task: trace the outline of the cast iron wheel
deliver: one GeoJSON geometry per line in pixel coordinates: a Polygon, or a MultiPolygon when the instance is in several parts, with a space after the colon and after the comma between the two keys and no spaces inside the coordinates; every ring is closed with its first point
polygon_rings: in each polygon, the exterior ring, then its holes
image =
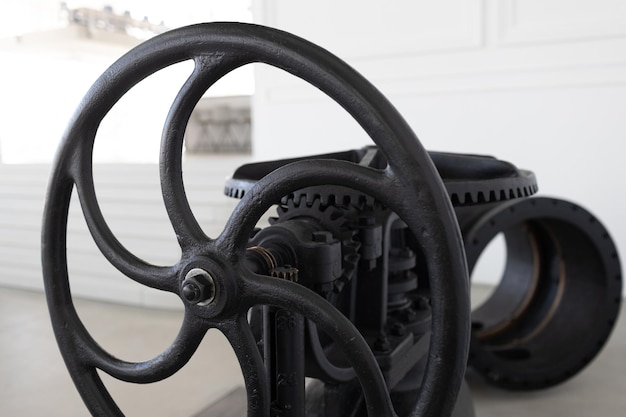
{"type": "Polygon", "coordinates": [[[265,369],[245,315],[251,306],[261,304],[272,305],[302,314],[335,340],[348,357],[363,388],[370,416],[395,415],[384,380],[369,346],[348,319],[318,295],[297,284],[251,273],[244,265],[246,244],[257,221],[271,205],[293,190],[321,184],[343,185],[367,193],[387,204],[409,225],[428,257],[433,317],[429,357],[422,388],[412,414],[419,416],[445,416],[451,413],[465,371],[469,337],[469,306],[467,270],[460,234],[449,199],[428,155],[399,113],[368,81],[332,54],[302,39],[280,31],[253,25],[223,23],[197,25],[175,30],[149,40],[119,59],[93,85],[69,124],[52,170],[45,208],[42,241],[42,260],[47,300],[56,338],[71,376],[86,405],[94,416],[123,416],[97,374],[98,368],[117,379],[134,383],[149,383],[163,380],[178,371],[190,359],[209,327],[221,330],[232,345],[242,368],[248,396],[248,416],[268,416],[270,407],[265,369]],[[206,236],[194,217],[184,191],[181,163],[184,131],[191,112],[203,93],[215,82],[233,69],[255,61],[280,68],[311,83],[344,107],[367,132],[388,160],[389,166],[381,171],[346,162],[323,160],[298,162],[278,169],[260,180],[245,196],[230,217],[222,233],[215,240],[206,236]],[[103,217],[95,195],[92,170],[92,154],[96,132],[103,117],[126,92],[143,79],[169,65],[192,59],[196,67],[177,95],[165,122],[161,144],[160,177],[165,206],[183,253],[177,264],[165,267],[152,265],[133,255],[116,239],[103,217]],[[124,275],[144,285],[179,295],[185,306],[184,320],[175,341],[161,355],[141,363],[128,362],[115,358],[94,341],[76,313],[70,291],[66,254],[68,207],[75,187],[89,230],[104,257],[124,275]]]}

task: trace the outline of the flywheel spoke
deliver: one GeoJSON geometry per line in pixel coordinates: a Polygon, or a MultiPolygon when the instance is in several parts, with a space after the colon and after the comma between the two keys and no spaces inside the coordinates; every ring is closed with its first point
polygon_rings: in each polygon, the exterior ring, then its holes
{"type": "Polygon", "coordinates": [[[117,379],[128,382],[144,384],[160,381],[169,377],[182,368],[190,359],[197,349],[209,327],[206,322],[200,320],[192,314],[186,313],[180,330],[175,339],[167,349],[157,356],[149,360],[141,362],[129,362],[118,359],[103,349],[92,340],[83,338],[77,342],[83,345],[78,349],[84,349],[86,363],[103,371],[117,379]]]}
{"type": "Polygon", "coordinates": [[[185,192],[182,171],[182,159],[183,141],[188,121],[195,106],[207,89],[224,75],[246,62],[237,57],[228,57],[218,54],[196,57],[194,71],[180,90],[171,107],[164,126],[161,144],[160,163],[160,173],[162,193],[166,209],[180,245],[184,253],[202,244],[208,240],[198,223],[191,209],[185,192]]]}
{"type": "Polygon", "coordinates": [[[91,169],[84,169],[82,174],[75,179],[78,195],[86,222],[93,239],[101,252],[110,263],[126,276],[141,284],[157,289],[170,292],[178,292],[178,286],[176,278],[179,269],[177,265],[169,266],[156,266],[145,261],[136,256],[123,246],[110,229],[103,216],[96,196],[93,181],[93,175],[91,169]]]}
{"type": "Polygon", "coordinates": [[[265,367],[249,324],[246,319],[245,314],[241,313],[232,318],[232,319],[221,324],[220,327],[232,346],[239,361],[242,370],[247,393],[248,411],[248,417],[265,417],[269,416],[270,397],[269,390],[269,381],[265,367]]]}

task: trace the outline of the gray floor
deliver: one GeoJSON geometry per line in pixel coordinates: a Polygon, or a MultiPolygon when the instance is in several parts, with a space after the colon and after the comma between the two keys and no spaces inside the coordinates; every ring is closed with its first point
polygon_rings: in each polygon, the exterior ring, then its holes
{"type": "MultiPolygon", "coordinates": [[[[70,417],[88,415],[68,375],[54,340],[43,295],[38,293],[0,288],[0,417],[25,416],[70,417]]],[[[601,354],[587,369],[570,381],[555,388],[533,393],[511,393],[486,386],[476,378],[469,379],[478,417],[503,416],[624,416],[626,408],[626,319],[624,312],[608,345],[601,354]]],[[[105,377],[105,383],[127,416],[194,416],[213,402],[243,384],[232,350],[221,334],[210,332],[191,362],[174,376],[160,383],[145,386],[122,383],[105,377]]],[[[177,332],[181,317],[179,312],[153,310],[120,306],[81,300],[76,302],[82,318],[96,339],[113,354],[129,360],[147,359],[155,355],[169,344],[177,332]]]]}

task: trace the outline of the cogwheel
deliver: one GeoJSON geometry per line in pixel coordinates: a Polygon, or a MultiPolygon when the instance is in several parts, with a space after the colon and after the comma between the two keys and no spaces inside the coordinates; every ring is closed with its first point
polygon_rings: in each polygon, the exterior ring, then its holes
{"type": "Polygon", "coordinates": [[[373,209],[376,204],[375,198],[347,187],[331,185],[326,185],[323,187],[309,187],[298,190],[283,199],[283,203],[290,199],[294,200],[298,205],[305,204],[309,206],[316,200],[320,201],[321,206],[326,207],[334,206],[345,210],[355,208],[361,211],[365,209],[373,209]]]}
{"type": "MultiPolygon", "coordinates": [[[[521,169],[510,163],[489,156],[438,152],[428,152],[445,185],[453,206],[457,207],[472,206],[520,198],[529,197],[538,191],[537,181],[533,172],[521,169]]],[[[247,164],[240,167],[226,183],[224,192],[228,196],[241,199],[254,183],[270,172],[288,163],[306,159],[312,160],[325,158],[358,162],[376,147],[367,147],[362,149],[323,155],[315,155],[303,158],[290,159],[247,164]]],[[[292,197],[297,201],[304,197],[309,205],[316,198],[322,199],[322,205],[336,204],[340,206],[372,204],[374,200],[359,193],[340,187],[325,186],[324,193],[319,193],[319,187],[307,189],[293,193],[292,197]],[[335,199],[334,203],[325,199],[335,199]]]]}
{"type": "Polygon", "coordinates": [[[277,208],[277,216],[269,219],[270,224],[272,224],[297,218],[308,218],[319,224],[322,229],[331,232],[335,238],[340,241],[342,250],[342,276],[334,282],[334,292],[340,292],[343,288],[352,278],[356,271],[360,257],[359,253],[360,243],[353,239],[358,231],[351,226],[350,214],[356,211],[349,206],[344,207],[333,204],[322,204],[336,201],[334,197],[317,195],[312,198],[305,194],[298,193],[297,198],[293,194],[283,200],[277,208]]]}
{"type": "Polygon", "coordinates": [[[531,171],[520,169],[509,162],[497,159],[493,157],[484,155],[460,154],[430,151],[429,154],[446,187],[452,203],[454,207],[477,205],[527,197],[531,196],[538,191],[536,177],[531,171]]]}
{"type": "Polygon", "coordinates": [[[270,276],[294,282],[298,282],[298,273],[299,273],[298,269],[293,267],[289,265],[279,266],[272,268],[269,272],[270,276]]]}

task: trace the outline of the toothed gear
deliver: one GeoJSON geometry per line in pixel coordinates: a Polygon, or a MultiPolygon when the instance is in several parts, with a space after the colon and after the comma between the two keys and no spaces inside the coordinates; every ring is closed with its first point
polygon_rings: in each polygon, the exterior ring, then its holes
{"type": "Polygon", "coordinates": [[[362,211],[365,209],[373,209],[376,204],[375,198],[346,187],[330,185],[322,187],[310,187],[298,190],[283,198],[282,201],[284,203],[291,198],[298,206],[304,203],[310,207],[316,200],[320,201],[321,206],[326,207],[333,206],[345,209],[355,209],[362,211]]]}
{"type": "MultiPolygon", "coordinates": [[[[453,206],[463,207],[529,197],[538,191],[537,181],[533,172],[519,169],[512,164],[489,156],[428,152],[443,181],[453,206]]],[[[375,146],[361,149],[332,154],[318,155],[301,158],[262,162],[244,165],[237,169],[232,178],[227,180],[224,192],[229,197],[242,198],[255,182],[275,169],[294,161],[306,159],[336,159],[363,164],[364,155],[376,150],[375,146]]],[[[321,194],[317,191],[304,193],[309,204],[314,198],[334,198],[342,204],[344,198],[366,198],[362,194],[337,192],[336,188],[321,194]]],[[[377,169],[383,169],[387,163],[375,158],[376,163],[367,165],[377,169]]],[[[294,193],[294,197],[298,202],[303,192],[294,193]]],[[[351,201],[347,204],[360,205],[362,201],[351,201]]],[[[329,203],[321,201],[325,205],[329,203]]]]}
{"type": "Polygon", "coordinates": [[[281,266],[270,269],[270,276],[281,279],[287,280],[293,282],[298,282],[298,276],[299,270],[289,265],[284,265],[286,266],[281,266]]]}
{"type": "Polygon", "coordinates": [[[444,181],[452,203],[453,207],[470,206],[529,197],[533,195],[539,190],[533,173],[528,171],[520,171],[523,175],[519,177],[489,179],[479,180],[448,180],[444,181]]]}
{"type": "Polygon", "coordinates": [[[273,217],[268,220],[272,224],[297,218],[307,218],[314,219],[325,230],[331,232],[336,239],[340,241],[342,252],[342,276],[333,283],[333,291],[339,293],[352,278],[356,270],[360,259],[359,250],[361,244],[353,238],[358,232],[356,228],[350,226],[354,220],[349,217],[359,214],[353,205],[336,205],[336,196],[330,195],[311,195],[304,192],[297,192],[283,199],[277,209],[277,217],[273,217]]]}

